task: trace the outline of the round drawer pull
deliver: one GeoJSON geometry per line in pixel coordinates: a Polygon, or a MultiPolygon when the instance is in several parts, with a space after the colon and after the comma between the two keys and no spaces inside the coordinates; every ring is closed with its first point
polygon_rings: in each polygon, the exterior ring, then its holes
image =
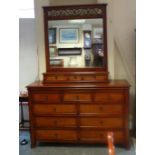
{"type": "Polygon", "coordinates": [[[79,96],[76,96],[76,100],[79,100],[79,96]]]}
{"type": "Polygon", "coordinates": [[[103,110],[103,107],[101,106],[100,105],[99,109],[102,113],[103,110]]]}
{"type": "Polygon", "coordinates": [[[112,100],[112,99],[111,95],[108,95],[107,98],[108,100],[112,100]]]}
{"type": "Polygon", "coordinates": [[[100,132],[99,137],[103,137],[103,134],[101,133],[100,132]]]}
{"type": "Polygon", "coordinates": [[[58,134],[54,134],[53,133],[52,138],[57,138],[58,136],[58,134]]]}
{"type": "Polygon", "coordinates": [[[56,112],[56,108],[53,108],[53,111],[56,112]]]}
{"type": "Polygon", "coordinates": [[[103,125],[103,121],[101,119],[100,124],[103,125]]]}
{"type": "Polygon", "coordinates": [[[44,99],[47,103],[48,100],[48,98],[47,94],[44,98],[44,99]]]}
{"type": "Polygon", "coordinates": [[[57,126],[57,120],[54,120],[54,126],[57,126]]]}

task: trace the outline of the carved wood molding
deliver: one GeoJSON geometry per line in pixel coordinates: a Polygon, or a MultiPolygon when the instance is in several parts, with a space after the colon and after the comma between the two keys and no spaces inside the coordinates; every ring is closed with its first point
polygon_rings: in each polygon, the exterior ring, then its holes
{"type": "Polygon", "coordinates": [[[55,6],[47,7],[43,7],[47,12],[46,11],[47,15],[46,13],[47,18],[51,19],[72,18],[72,19],[77,18],[89,17],[93,18],[91,17],[97,18],[95,17],[101,18],[103,15],[105,10],[106,4],[98,5],[99,4],[96,4],[92,5],[79,5],[63,6],[55,6]]]}
{"type": "Polygon", "coordinates": [[[48,10],[48,15],[49,17],[53,17],[68,16],[79,16],[94,15],[101,15],[103,12],[104,11],[100,8],[95,7],[97,8],[94,8],[90,9],[92,8],[80,9],[63,9],[57,10],[57,9],[49,11],[48,10]]]}

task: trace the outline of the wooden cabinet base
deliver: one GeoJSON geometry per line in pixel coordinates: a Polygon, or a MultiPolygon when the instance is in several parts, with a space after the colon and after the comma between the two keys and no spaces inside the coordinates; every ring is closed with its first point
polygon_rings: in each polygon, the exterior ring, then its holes
{"type": "Polygon", "coordinates": [[[129,141],[128,120],[129,98],[129,84],[125,81],[115,80],[108,83],[87,83],[83,84],[79,83],[66,84],[62,83],[56,84],[44,84],[41,82],[35,83],[28,86],[29,103],[29,107],[31,130],[31,147],[35,147],[37,142],[48,142],[71,143],[94,143],[107,144],[107,136],[106,136],[109,131],[114,133],[114,144],[119,144],[123,145],[127,148],[129,148],[129,141]]]}

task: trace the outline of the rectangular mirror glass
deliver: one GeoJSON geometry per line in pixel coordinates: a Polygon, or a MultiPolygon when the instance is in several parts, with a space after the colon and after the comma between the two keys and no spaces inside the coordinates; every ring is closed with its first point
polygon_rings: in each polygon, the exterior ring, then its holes
{"type": "Polygon", "coordinates": [[[75,68],[104,67],[105,63],[104,59],[104,52],[103,35],[104,37],[103,30],[103,19],[99,18],[95,19],[86,19],[64,20],[49,20],[48,23],[48,34],[49,56],[50,67],[67,68],[75,68]]]}

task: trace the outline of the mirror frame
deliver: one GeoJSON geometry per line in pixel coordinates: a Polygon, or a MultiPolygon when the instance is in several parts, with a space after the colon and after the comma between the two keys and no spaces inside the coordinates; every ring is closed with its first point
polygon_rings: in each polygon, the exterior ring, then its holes
{"type": "Polygon", "coordinates": [[[101,71],[108,72],[108,68],[107,48],[107,29],[106,12],[106,8],[107,4],[88,4],[86,5],[76,5],[58,6],[47,6],[43,7],[44,15],[44,23],[45,41],[45,48],[46,66],[46,72],[61,71],[59,72],[66,71],[75,71],[73,72],[79,71],[79,72],[83,71],[87,72],[92,71],[101,71]],[[55,20],[63,20],[68,19],[66,20],[73,19],[95,19],[101,18],[103,22],[103,39],[105,64],[103,67],[94,67],[76,68],[55,68],[50,66],[49,52],[48,35],[48,21],[55,20]]]}

